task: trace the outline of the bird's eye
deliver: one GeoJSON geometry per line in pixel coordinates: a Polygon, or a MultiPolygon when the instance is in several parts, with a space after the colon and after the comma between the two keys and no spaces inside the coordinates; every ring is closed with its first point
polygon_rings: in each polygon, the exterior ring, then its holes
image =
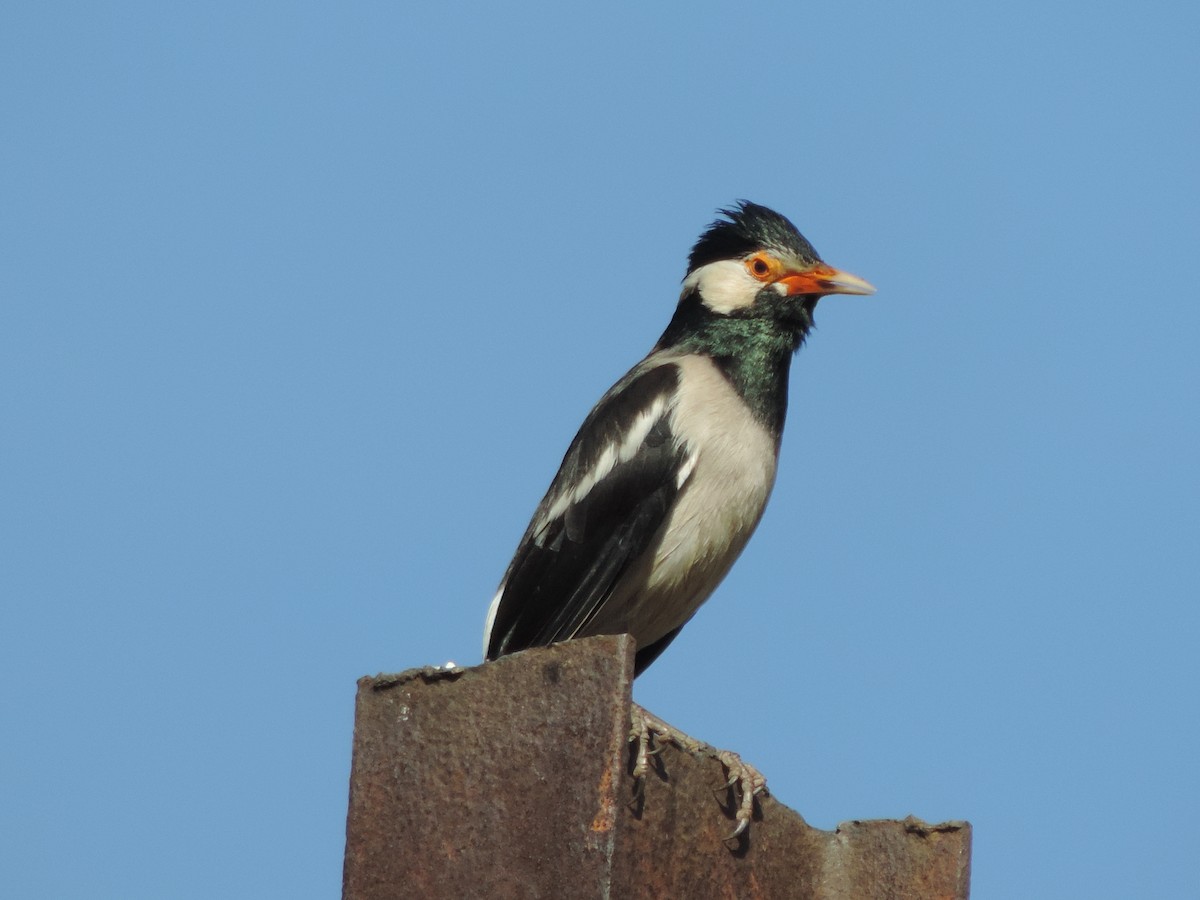
{"type": "Polygon", "coordinates": [[[756,279],[765,281],[771,276],[773,269],[771,262],[768,258],[762,255],[756,255],[747,260],[746,264],[749,271],[756,279]]]}

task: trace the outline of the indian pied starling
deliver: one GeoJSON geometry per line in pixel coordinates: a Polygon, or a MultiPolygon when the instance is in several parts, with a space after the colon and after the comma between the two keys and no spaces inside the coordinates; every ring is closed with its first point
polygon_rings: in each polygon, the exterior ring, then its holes
{"type": "Polygon", "coordinates": [[[659,656],[725,576],[757,526],[773,485],[786,410],[790,361],[813,325],[813,311],[821,296],[834,293],[871,295],[875,289],[862,279],[829,267],[788,219],[762,205],[741,201],[708,227],[693,248],[675,315],[654,348],[604,395],[584,421],[522,539],[489,609],[484,640],[485,659],[577,637],[630,633],[637,643],[635,669],[638,674],[659,656]]]}

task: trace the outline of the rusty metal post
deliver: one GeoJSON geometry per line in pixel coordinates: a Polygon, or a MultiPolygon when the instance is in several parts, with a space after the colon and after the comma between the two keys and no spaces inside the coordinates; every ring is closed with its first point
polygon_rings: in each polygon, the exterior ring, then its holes
{"type": "Polygon", "coordinates": [[[760,798],[751,828],[734,846],[721,839],[733,829],[733,793],[713,794],[725,778],[718,760],[665,747],[637,803],[628,742],[633,644],[623,635],[567,642],[470,669],[423,669],[359,680],[344,875],[344,900],[415,898],[791,898],[810,900],[967,898],[969,887],[970,825],[960,822],[932,826],[915,819],[845,823],[831,833],[809,827],[800,816],[771,797],[760,798]]]}

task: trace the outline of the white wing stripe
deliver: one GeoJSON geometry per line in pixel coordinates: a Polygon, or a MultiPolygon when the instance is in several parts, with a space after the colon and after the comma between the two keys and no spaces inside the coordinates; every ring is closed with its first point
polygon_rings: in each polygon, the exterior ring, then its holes
{"type": "Polygon", "coordinates": [[[501,599],[504,593],[505,586],[503,583],[494,596],[489,607],[486,620],[483,641],[483,656],[486,661],[492,632],[501,599]]]}
{"type": "Polygon", "coordinates": [[[698,449],[689,453],[681,465],[676,477],[676,490],[681,489],[688,480],[694,470],[699,459],[699,453],[698,449]]]}
{"type": "Polygon", "coordinates": [[[650,406],[636,418],[619,443],[609,444],[599,456],[593,468],[584,475],[574,489],[558,496],[551,505],[535,532],[539,532],[549,523],[562,516],[574,504],[584,499],[596,485],[618,465],[631,459],[636,455],[650,431],[663,415],[667,405],[667,397],[659,394],[650,406]]]}

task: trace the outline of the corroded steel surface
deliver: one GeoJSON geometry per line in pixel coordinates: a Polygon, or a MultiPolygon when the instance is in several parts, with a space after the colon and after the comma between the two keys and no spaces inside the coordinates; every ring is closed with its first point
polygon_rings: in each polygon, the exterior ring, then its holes
{"type": "Polygon", "coordinates": [[[917,820],[844,823],[833,833],[810,828],[798,814],[770,797],[759,798],[751,828],[734,844],[722,840],[733,828],[733,791],[720,789],[725,775],[718,760],[664,747],[636,803],[628,734],[633,647],[627,637],[600,637],[528,651],[474,669],[413,671],[359,680],[344,881],[345,899],[406,898],[805,898],[809,900],[967,898],[971,827],[964,822],[930,826],[917,820]]]}
{"type": "Polygon", "coordinates": [[[599,897],[606,895],[619,804],[616,791],[624,768],[632,656],[629,639],[613,637],[508,657],[485,666],[448,672],[427,669],[359,680],[344,877],[344,896],[356,900],[372,898],[599,897]]]}

